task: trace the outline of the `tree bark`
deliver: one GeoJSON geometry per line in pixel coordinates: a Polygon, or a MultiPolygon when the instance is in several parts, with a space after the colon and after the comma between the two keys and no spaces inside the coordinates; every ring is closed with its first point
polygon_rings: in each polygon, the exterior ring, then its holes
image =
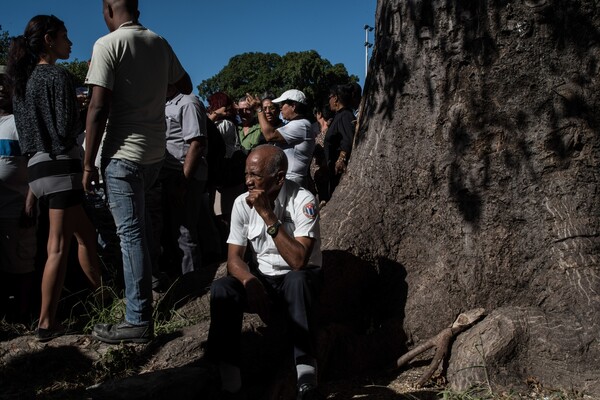
{"type": "Polygon", "coordinates": [[[517,385],[532,375],[544,385],[578,389],[600,395],[600,385],[589,376],[600,376],[600,207],[599,194],[600,124],[600,13],[596,0],[463,1],[378,0],[376,40],[365,87],[358,132],[348,170],[331,201],[322,211],[322,234],[329,276],[339,275],[363,286],[363,292],[348,288],[364,305],[356,317],[345,319],[359,329],[359,320],[369,319],[370,334],[382,327],[396,327],[385,334],[406,334],[406,342],[380,350],[383,358],[402,351],[401,345],[413,346],[436,334],[462,312],[479,306],[495,314],[461,336],[460,350],[450,359],[449,380],[461,388],[480,381],[483,375],[451,375],[454,366],[481,365],[481,354],[466,351],[480,345],[482,336],[494,343],[508,341],[502,351],[484,355],[487,376],[504,386],[517,385]],[[508,333],[501,325],[508,321],[518,327],[508,333]],[[488,336],[472,333],[473,329],[487,330],[488,336]],[[364,276],[371,276],[366,294],[364,276]]]}

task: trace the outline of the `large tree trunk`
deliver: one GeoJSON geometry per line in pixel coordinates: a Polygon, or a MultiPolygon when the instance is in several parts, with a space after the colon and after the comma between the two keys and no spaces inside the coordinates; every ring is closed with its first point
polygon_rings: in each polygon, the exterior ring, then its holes
{"type": "MultiPolygon", "coordinates": [[[[388,338],[404,331],[408,339],[389,348],[391,341],[377,341],[388,357],[433,335],[449,325],[460,312],[482,306],[491,314],[457,340],[453,347],[448,376],[454,387],[463,388],[489,377],[495,385],[512,386],[532,377],[545,385],[577,389],[600,395],[600,228],[600,116],[600,11],[595,0],[439,0],[378,0],[375,47],[366,84],[358,135],[347,174],[322,214],[324,245],[330,278],[342,273],[365,286],[372,282],[378,296],[347,289],[355,302],[374,306],[374,330],[382,330],[388,338]]],[[[325,293],[326,314],[338,315],[341,307],[329,302],[325,293]]],[[[358,327],[360,321],[347,315],[345,322],[358,327]]],[[[369,314],[366,306],[359,318],[369,314]]]]}

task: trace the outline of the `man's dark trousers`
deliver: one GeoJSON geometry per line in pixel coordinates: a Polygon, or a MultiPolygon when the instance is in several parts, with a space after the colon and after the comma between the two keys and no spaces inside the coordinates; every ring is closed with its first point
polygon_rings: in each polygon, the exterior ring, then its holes
{"type": "MultiPolygon", "coordinates": [[[[314,356],[311,334],[312,320],[312,310],[319,289],[321,285],[321,268],[316,267],[289,272],[283,275],[275,276],[266,276],[257,271],[253,272],[263,284],[274,306],[272,311],[282,307],[287,313],[288,321],[291,329],[295,360],[302,360],[303,356],[314,356]]],[[[211,296],[210,307],[211,321],[208,338],[207,349],[207,355],[215,361],[222,361],[235,366],[240,366],[242,318],[248,304],[244,285],[234,277],[227,276],[214,281],[211,287],[211,296]]]]}

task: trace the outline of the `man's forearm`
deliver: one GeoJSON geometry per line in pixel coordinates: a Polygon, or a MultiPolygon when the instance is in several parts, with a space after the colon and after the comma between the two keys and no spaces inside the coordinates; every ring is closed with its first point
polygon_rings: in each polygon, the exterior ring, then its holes
{"type": "Polygon", "coordinates": [[[194,175],[202,162],[202,157],[206,148],[206,141],[203,137],[192,141],[189,148],[184,161],[183,168],[184,175],[187,180],[191,179],[194,175]]]}
{"type": "Polygon", "coordinates": [[[84,170],[90,170],[95,168],[95,161],[101,141],[103,130],[101,134],[100,132],[101,130],[100,125],[95,123],[91,126],[88,120],[86,131],[86,142],[84,158],[84,170]]]}
{"type": "Polygon", "coordinates": [[[234,277],[244,285],[251,279],[255,278],[247,264],[241,258],[237,257],[228,257],[227,265],[227,269],[230,275],[234,277]]]}
{"type": "Polygon", "coordinates": [[[257,117],[260,127],[261,131],[263,135],[267,141],[272,141],[276,139],[275,130],[268,122],[264,114],[264,112],[257,112],[257,117]]]}
{"type": "Polygon", "coordinates": [[[308,262],[309,257],[312,251],[312,239],[306,238],[306,242],[302,243],[296,238],[291,236],[281,227],[279,233],[274,237],[274,242],[281,256],[293,270],[299,270],[306,267],[308,262]]]}

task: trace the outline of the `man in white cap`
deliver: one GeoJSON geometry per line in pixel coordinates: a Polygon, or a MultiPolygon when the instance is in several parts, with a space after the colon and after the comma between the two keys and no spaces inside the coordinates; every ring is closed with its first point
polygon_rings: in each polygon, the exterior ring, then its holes
{"type": "Polygon", "coordinates": [[[306,117],[308,110],[306,96],[302,91],[290,88],[272,102],[280,105],[281,115],[289,123],[278,128],[274,128],[267,120],[261,107],[261,102],[258,97],[247,95],[248,106],[256,111],[261,130],[267,142],[272,143],[283,149],[288,159],[288,166],[286,178],[297,183],[302,187],[311,188],[310,182],[309,169],[315,146],[315,141],[311,129],[311,124],[306,117]]]}

